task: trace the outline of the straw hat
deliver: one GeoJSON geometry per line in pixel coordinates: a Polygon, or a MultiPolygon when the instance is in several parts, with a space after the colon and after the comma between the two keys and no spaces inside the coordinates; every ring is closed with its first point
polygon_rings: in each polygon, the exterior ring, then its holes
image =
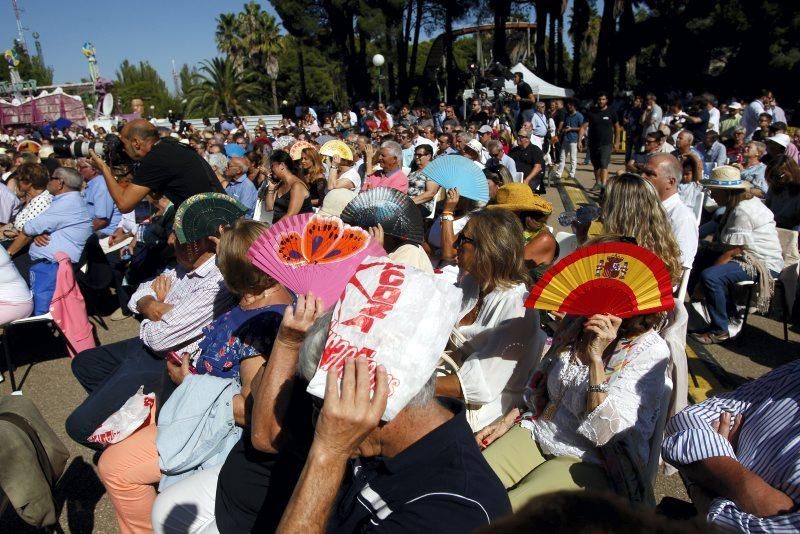
{"type": "Polygon", "coordinates": [[[709,178],[701,180],[701,184],[706,187],[714,189],[738,189],[747,190],[751,188],[751,183],[745,180],[742,180],[740,171],[735,167],[728,165],[724,165],[715,168],[712,170],[709,178]]]}
{"type": "Polygon", "coordinates": [[[551,203],[545,199],[533,193],[529,185],[522,183],[512,183],[501,186],[498,190],[494,204],[487,206],[487,208],[501,208],[513,211],[534,211],[546,214],[552,213],[553,207],[551,203]]]}

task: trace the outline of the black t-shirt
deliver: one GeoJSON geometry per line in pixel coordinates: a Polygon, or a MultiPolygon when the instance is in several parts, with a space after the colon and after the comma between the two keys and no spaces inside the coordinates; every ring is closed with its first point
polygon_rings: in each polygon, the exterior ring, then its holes
{"type": "Polygon", "coordinates": [[[557,132],[560,126],[564,122],[567,115],[567,111],[563,108],[561,108],[556,110],[552,117],[556,126],[557,132]]]}
{"type": "Polygon", "coordinates": [[[591,147],[598,147],[612,144],[614,137],[614,127],[617,123],[616,113],[608,107],[604,110],[594,108],[586,113],[585,118],[589,126],[589,143],[591,147]]]}
{"type": "Polygon", "coordinates": [[[507,492],[480,452],[466,420],[464,405],[457,401],[439,398],[439,402],[454,413],[454,417],[414,443],[394,457],[362,458],[354,462],[348,478],[344,481],[327,528],[327,532],[412,532],[461,533],[471,532],[511,512],[507,492]]]}
{"type": "Polygon", "coordinates": [[[488,114],[484,111],[478,111],[480,112],[470,114],[468,118],[469,123],[475,122],[481,125],[487,123],[489,119],[488,114]]]}
{"type": "Polygon", "coordinates": [[[223,534],[250,532],[274,532],[289,501],[303,468],[313,437],[314,429],[312,425],[313,408],[310,395],[306,393],[306,383],[298,382],[293,387],[282,431],[283,445],[279,454],[264,453],[252,447],[250,429],[244,432],[239,442],[234,446],[224,463],[219,475],[215,503],[215,517],[217,529],[223,534]]]}
{"type": "Polygon", "coordinates": [[[530,96],[533,92],[529,84],[524,81],[517,85],[517,95],[520,96],[519,108],[522,110],[530,109],[534,106],[534,102],[530,101],[530,96]]]}
{"type": "Polygon", "coordinates": [[[516,166],[516,170],[523,173],[523,178],[526,177],[537,163],[544,169],[544,156],[542,150],[532,143],[530,143],[527,148],[523,148],[519,145],[512,148],[508,155],[514,160],[516,166]]]}
{"type": "Polygon", "coordinates": [[[199,193],[212,192],[224,193],[222,186],[210,166],[194,149],[171,138],[161,138],[141,161],[134,175],[132,183],[149,188],[152,192],[162,193],[177,207],[188,198],[199,193]]]}

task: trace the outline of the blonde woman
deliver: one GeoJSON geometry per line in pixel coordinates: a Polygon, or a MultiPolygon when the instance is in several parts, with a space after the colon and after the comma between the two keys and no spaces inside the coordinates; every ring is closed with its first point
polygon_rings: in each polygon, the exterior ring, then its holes
{"type": "Polygon", "coordinates": [[[655,253],[666,265],[672,276],[672,286],[679,284],[682,272],[681,261],[681,251],[673,232],[666,213],[655,189],[649,181],[636,174],[627,173],[610,178],[606,190],[606,197],[602,210],[603,233],[634,238],[638,245],[655,253]]]}
{"type": "Polygon", "coordinates": [[[540,327],[538,311],[525,309],[523,305],[530,280],[524,261],[523,229],[518,217],[509,211],[498,209],[474,211],[455,241],[460,278],[458,285],[464,293],[459,321],[452,331],[449,346],[452,356],[459,368],[457,372],[437,379],[436,394],[465,400],[469,409],[469,422],[474,431],[482,428],[507,412],[521,396],[527,376],[538,361],[544,345],[545,336],[540,327]]]}

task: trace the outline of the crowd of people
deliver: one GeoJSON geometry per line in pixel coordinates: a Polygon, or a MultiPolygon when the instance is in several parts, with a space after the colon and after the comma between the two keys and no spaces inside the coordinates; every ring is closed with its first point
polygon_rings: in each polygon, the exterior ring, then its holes
{"type": "MultiPolygon", "coordinates": [[[[470,101],[466,118],[445,101],[433,108],[365,104],[324,115],[307,106],[268,129],[263,120],[251,131],[233,115],[196,129],[186,122],[162,128],[140,118],[113,130],[133,164],[119,167],[93,151],[78,157],[53,150],[58,141],[103,139],[103,129],[2,134],[0,199],[0,324],[49,311],[65,269],[80,268],[92,254],[108,264],[120,306],[113,319],[134,315],[142,321],[137,338],[80,351],[72,362],[73,373],[88,395],[66,420],[67,434],[76,442],[102,451],[97,467],[123,533],[186,532],[429,530],[467,533],[514,513],[525,514],[561,490],[598,498],[597,515],[621,513],[618,498],[640,505],[652,504],[652,466],[662,457],[681,471],[700,516],[715,527],[750,532],[790,532],[800,528],[796,404],[799,392],[793,363],[733,392],[687,408],[685,367],[675,360],[686,344],[685,308],[630,317],[548,314],[524,305],[531,289],[563,255],[548,223],[554,207],[542,196],[549,181],[575,178],[579,150],[585,152],[594,170],[597,206],[561,214],[560,223],[572,227],[581,246],[630,242],[655,254],[664,265],[676,294],[686,280],[690,298],[707,309],[708,327],[691,334],[702,344],[727,341],[737,320],[735,282],[755,281],[754,303],[767,312],[775,281],[784,267],[780,231],[800,228],[800,134],[788,135],[785,115],[767,90],[746,105],[733,98],[720,106],[714,96],[671,100],[666,114],[653,93],[621,103],[601,93],[587,110],[576,99],[541,101],[517,73],[517,101],[492,103],[484,93],[470,101]],[[312,213],[363,228],[393,262],[458,288],[460,305],[453,312],[442,361],[433,367],[419,359],[417,373],[401,376],[415,393],[389,421],[384,418],[391,385],[384,366],[371,366],[365,357],[344,359],[340,380],[330,371],[323,400],[306,389],[328,353],[329,334],[338,321],[317,295],[295,293],[253,263],[251,250],[273,225],[312,213]],[[119,442],[97,440],[97,430],[142,388],[157,399],[147,422],[119,442]],[[465,159],[474,171],[462,187],[444,188],[431,177],[428,166],[447,158],[465,159]],[[623,148],[626,169],[609,177],[610,154],[623,148]],[[489,191],[483,199],[467,191],[475,188],[489,191]],[[396,210],[403,211],[402,224],[393,224],[396,210]]],[[[430,320],[421,305],[411,315],[422,330],[430,320]]],[[[701,522],[676,529],[703,529],[701,522]]],[[[301,244],[312,251],[319,240],[301,244]]]]}

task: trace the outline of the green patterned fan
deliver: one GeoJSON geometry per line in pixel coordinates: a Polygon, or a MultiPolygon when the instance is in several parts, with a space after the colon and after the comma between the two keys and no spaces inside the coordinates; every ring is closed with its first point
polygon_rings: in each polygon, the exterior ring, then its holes
{"type": "Polygon", "coordinates": [[[248,212],[247,207],[231,196],[220,193],[202,193],[193,196],[182,203],[177,210],[174,221],[174,229],[179,243],[183,244],[199,240],[216,234],[220,225],[230,225],[248,212]]]}

